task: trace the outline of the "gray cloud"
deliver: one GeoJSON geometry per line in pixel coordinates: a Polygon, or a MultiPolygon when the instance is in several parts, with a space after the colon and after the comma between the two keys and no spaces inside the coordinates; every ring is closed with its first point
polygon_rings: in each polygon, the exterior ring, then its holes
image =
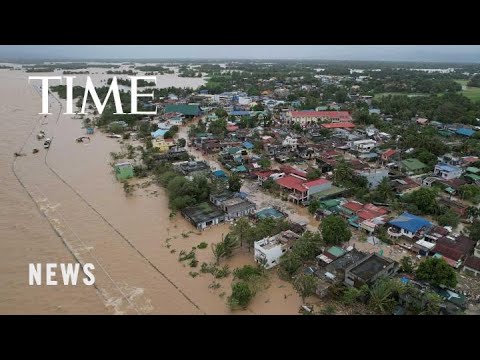
{"type": "Polygon", "coordinates": [[[314,59],[337,60],[372,60],[395,61],[427,61],[450,62],[480,62],[480,45],[310,45],[184,45],[158,45],[153,46],[141,45],[130,45],[124,46],[110,45],[11,45],[9,46],[0,46],[0,57],[11,59],[45,58],[66,59],[107,59],[184,58],[203,58],[216,59],[220,58],[241,59],[314,59]]]}

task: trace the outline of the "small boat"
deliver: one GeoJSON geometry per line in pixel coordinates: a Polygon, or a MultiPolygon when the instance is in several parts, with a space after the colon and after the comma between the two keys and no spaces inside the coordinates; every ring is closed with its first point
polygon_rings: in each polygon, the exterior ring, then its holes
{"type": "Polygon", "coordinates": [[[47,149],[49,148],[52,140],[49,138],[48,137],[44,143],[44,148],[47,149]]]}
{"type": "Polygon", "coordinates": [[[34,154],[38,153],[40,151],[38,149],[34,148],[32,152],[34,154]]]}
{"type": "Polygon", "coordinates": [[[122,138],[122,136],[117,134],[109,134],[105,136],[108,136],[106,137],[113,138],[122,138]]]}
{"type": "Polygon", "coordinates": [[[37,139],[39,140],[44,138],[45,136],[45,135],[44,131],[40,131],[37,135],[37,139]]]}

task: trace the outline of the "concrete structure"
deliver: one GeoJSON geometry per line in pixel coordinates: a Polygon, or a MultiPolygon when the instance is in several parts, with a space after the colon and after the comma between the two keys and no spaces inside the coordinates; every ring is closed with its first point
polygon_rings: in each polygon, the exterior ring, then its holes
{"type": "Polygon", "coordinates": [[[227,221],[235,219],[240,217],[254,214],[256,207],[254,203],[247,199],[243,198],[237,193],[233,193],[228,190],[218,194],[210,194],[210,201],[215,205],[222,209],[225,213],[225,220],[227,221]]]}
{"type": "Polygon", "coordinates": [[[303,125],[311,124],[319,122],[348,122],[352,121],[351,115],[346,111],[292,111],[287,114],[287,118],[290,122],[299,123],[303,125]]]}
{"type": "Polygon", "coordinates": [[[357,174],[366,178],[368,183],[368,187],[371,189],[375,189],[379,185],[383,178],[387,177],[388,179],[389,175],[389,170],[384,168],[379,168],[381,169],[373,169],[357,171],[357,174]]]}
{"type": "Polygon", "coordinates": [[[332,188],[332,183],[325,179],[319,179],[311,181],[308,181],[301,177],[294,175],[287,175],[275,181],[281,186],[281,187],[290,191],[289,200],[295,203],[299,204],[303,204],[308,201],[316,194],[332,188]]]}
{"type": "Polygon", "coordinates": [[[181,173],[185,176],[191,176],[191,177],[199,175],[205,175],[209,174],[211,169],[205,161],[185,161],[181,162],[173,163],[174,169],[181,173]]]}
{"type": "Polygon", "coordinates": [[[386,258],[375,253],[373,253],[350,266],[345,272],[345,284],[352,287],[359,288],[365,284],[370,285],[374,283],[379,278],[385,276],[391,276],[395,274],[398,269],[398,263],[391,259],[386,258]]]}
{"type": "Polygon", "coordinates": [[[160,153],[164,153],[168,152],[171,146],[173,146],[173,140],[171,141],[166,141],[170,139],[157,138],[156,139],[152,139],[152,145],[154,148],[158,148],[160,153]]]}
{"type": "Polygon", "coordinates": [[[368,153],[376,147],[376,141],[371,139],[365,139],[363,140],[351,141],[349,145],[351,150],[356,151],[362,153],[368,153]]]}
{"type": "Polygon", "coordinates": [[[128,162],[122,162],[124,163],[119,163],[115,164],[114,169],[115,167],[115,173],[117,180],[123,181],[124,180],[134,177],[134,173],[132,164],[128,162]]]}
{"type": "Polygon", "coordinates": [[[278,264],[280,257],[288,251],[292,246],[294,241],[298,239],[300,236],[293,232],[288,230],[279,234],[269,237],[265,238],[254,243],[254,258],[256,262],[261,264],[268,269],[278,264]]]}
{"type": "Polygon", "coordinates": [[[219,224],[225,220],[225,213],[221,209],[210,203],[205,202],[200,204],[193,206],[185,208],[181,211],[182,215],[194,225],[195,225],[197,229],[202,230],[210,226],[219,224]]]}
{"type": "Polygon", "coordinates": [[[442,179],[449,180],[459,178],[462,174],[463,171],[460,167],[449,165],[445,163],[442,163],[435,165],[434,171],[434,175],[437,176],[441,177],[442,179]]]}

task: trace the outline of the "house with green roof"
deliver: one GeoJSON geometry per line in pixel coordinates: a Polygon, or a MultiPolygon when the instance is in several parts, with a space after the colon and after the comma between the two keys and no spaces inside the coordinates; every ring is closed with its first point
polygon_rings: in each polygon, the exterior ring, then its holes
{"type": "Polygon", "coordinates": [[[176,112],[176,113],[180,113],[186,117],[193,117],[197,116],[201,114],[201,110],[199,106],[198,105],[180,104],[169,104],[165,106],[165,113],[176,112]]]}
{"type": "Polygon", "coordinates": [[[476,167],[467,167],[464,176],[464,178],[468,181],[470,180],[471,182],[479,184],[480,182],[480,169],[476,167]]]}
{"type": "Polygon", "coordinates": [[[413,158],[409,158],[402,161],[401,162],[401,167],[403,171],[407,172],[407,174],[420,174],[424,173],[428,171],[428,166],[422,162],[417,159],[413,158]]]}

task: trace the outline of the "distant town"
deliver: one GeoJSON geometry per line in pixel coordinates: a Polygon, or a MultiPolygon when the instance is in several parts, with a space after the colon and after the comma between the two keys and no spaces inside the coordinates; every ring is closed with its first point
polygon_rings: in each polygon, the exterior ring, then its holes
{"type": "MultiPolygon", "coordinates": [[[[328,61],[226,61],[220,62],[207,61],[142,63],[72,63],[6,64],[2,68],[34,73],[92,75],[98,97],[104,102],[113,75],[117,76],[125,114],[116,115],[113,97],[109,98],[101,116],[88,95],[86,115],[79,114],[86,88],[73,86],[73,98],[81,131],[75,142],[86,144],[101,136],[120,143],[120,151],[110,153],[112,174],[127,199],[133,199],[143,187],[157,187],[169,200],[165,210],[172,222],[181,217],[189,222],[190,230],[181,234],[186,238],[196,232],[204,241],[176,251],[166,233],[157,235],[185,267],[189,277],[213,277],[213,292],[219,279],[229,279],[220,296],[231,312],[246,310],[260,293],[268,292],[272,277],[290,283],[301,299],[298,313],[314,315],[351,314],[421,315],[480,314],[480,64],[447,64],[328,61]],[[159,88],[148,82],[139,83],[139,93],[155,93],[152,100],[139,99],[138,110],[143,111],[159,110],[156,116],[129,115],[130,85],[127,75],[175,76],[202,81],[202,85],[159,88]],[[250,260],[244,264],[237,260],[234,268],[228,264],[240,254],[250,260]],[[95,75],[103,71],[107,79],[95,80],[95,75]],[[220,226],[225,228],[220,235],[210,231],[220,226]]],[[[51,95],[64,102],[66,98],[66,86],[51,82],[51,95]]]]}

